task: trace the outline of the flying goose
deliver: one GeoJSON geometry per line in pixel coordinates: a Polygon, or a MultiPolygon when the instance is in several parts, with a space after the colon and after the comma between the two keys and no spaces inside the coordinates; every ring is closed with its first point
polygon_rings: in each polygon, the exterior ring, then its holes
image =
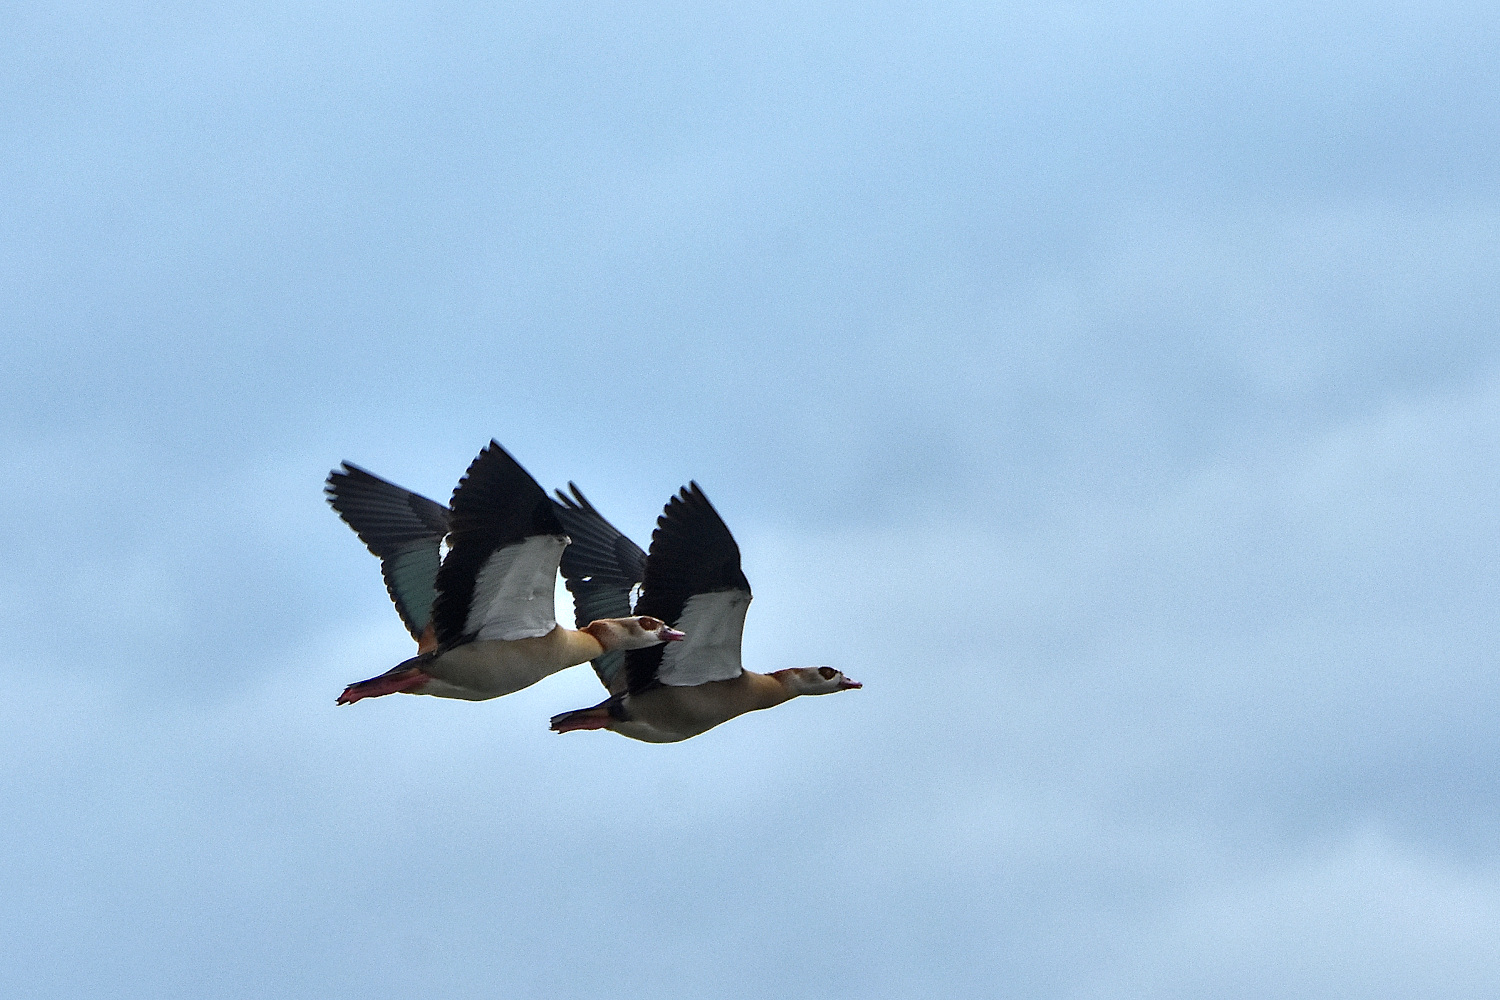
{"type": "MultiPolygon", "coordinates": [[[[570,541],[554,504],[530,475],[494,440],[473,461],[454,492],[450,509],[348,463],[330,474],[325,489],[331,505],[381,561],[386,587],[405,625],[418,642],[418,655],[373,678],[349,685],[336,701],[341,704],[398,692],[478,701],[510,694],[564,668],[620,650],[634,649],[681,639],[683,635],[653,616],[617,616],[591,620],[576,631],[559,627],[554,618],[554,586],[560,560],[570,541]],[[445,558],[440,551],[445,538],[450,546],[445,558]]],[[[592,508],[567,515],[581,532],[592,532],[592,508]]]]}
{"type": "MultiPolygon", "coordinates": [[[[829,666],[789,668],[762,675],[741,668],[741,635],[752,592],[740,565],[740,552],[731,534],[695,481],[671,498],[659,519],[643,569],[641,594],[633,611],[664,620],[687,636],[680,642],[630,650],[624,654],[624,685],[599,705],[554,716],[550,726],[556,732],[604,728],[647,743],[686,740],[745,712],[772,707],[797,696],[823,694],[862,686],[829,666]]],[[[618,579],[607,580],[596,571],[590,579],[565,557],[561,569],[573,592],[614,588],[615,608],[628,597],[623,561],[617,559],[618,579]]],[[[594,529],[615,531],[601,516],[594,529]]],[[[573,486],[579,508],[592,509],[573,486]]],[[[615,540],[597,551],[621,550],[615,540]]]]}

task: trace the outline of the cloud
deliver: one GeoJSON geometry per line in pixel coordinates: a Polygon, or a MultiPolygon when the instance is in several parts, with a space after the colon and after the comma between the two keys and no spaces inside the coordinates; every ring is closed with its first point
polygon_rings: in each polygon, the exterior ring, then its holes
{"type": "Polygon", "coordinates": [[[1495,713],[1492,498],[1500,439],[1495,338],[1493,10],[1452,2],[1433,8],[1002,8],[674,7],[646,13],[561,3],[508,15],[390,5],[324,12],[263,5],[188,17],[62,9],[19,15],[4,39],[0,235],[5,495],[0,797],[4,797],[0,991],[19,994],[521,995],[1071,995],[1481,992],[1494,982],[1495,713]],[[549,486],[572,479],[641,542],[670,491],[696,477],[736,531],[757,596],[745,641],[752,667],[833,663],[867,683],[860,693],[796,701],[673,748],[544,731],[548,715],[599,697],[583,670],[482,707],[395,698],[335,711],[337,690],[410,652],[370,557],[320,500],[322,476],[346,457],[441,500],[492,435],[549,486]]]}
{"type": "Polygon", "coordinates": [[[1331,995],[1353,991],[1368,996],[1433,997],[1492,990],[1500,977],[1490,944],[1500,926],[1500,895],[1491,872],[1457,869],[1408,849],[1373,831],[1363,831],[1249,879],[1232,878],[1201,893],[1140,930],[1136,960],[1079,995],[1100,996],[1200,996],[1259,997],[1295,992],[1304,995],[1331,995]]]}

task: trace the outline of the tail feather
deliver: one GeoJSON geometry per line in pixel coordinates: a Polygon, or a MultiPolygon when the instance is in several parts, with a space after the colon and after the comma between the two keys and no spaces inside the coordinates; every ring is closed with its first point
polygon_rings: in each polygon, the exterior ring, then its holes
{"type": "Polygon", "coordinates": [[[606,729],[612,720],[607,703],[593,707],[567,712],[553,717],[550,722],[550,730],[560,733],[572,731],[606,729]]]}
{"type": "Polygon", "coordinates": [[[335,704],[352,704],[364,698],[381,696],[395,693],[408,692],[425,684],[430,678],[420,667],[401,665],[379,676],[348,685],[335,704]]]}

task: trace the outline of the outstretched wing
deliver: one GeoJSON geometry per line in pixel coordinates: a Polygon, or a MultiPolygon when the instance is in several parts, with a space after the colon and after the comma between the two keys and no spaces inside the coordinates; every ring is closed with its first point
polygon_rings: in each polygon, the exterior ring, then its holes
{"type": "Polygon", "coordinates": [[[745,615],[752,597],[748,581],[741,570],[739,549],[728,529],[695,481],[668,502],[653,534],[641,597],[634,611],[660,618],[687,635],[684,640],[628,652],[626,662],[629,690],[634,693],[655,685],[690,686],[737,677],[742,671],[740,646],[745,615]]]}
{"type": "Polygon", "coordinates": [[[389,595],[408,630],[418,641],[431,619],[440,562],[440,543],[449,530],[450,512],[440,504],[372,474],[346,461],[340,470],[331,471],[324,489],[330,505],[379,559],[389,595]]]}
{"type": "MultiPolygon", "coordinates": [[[[647,556],[644,551],[600,515],[574,483],[569,482],[570,496],[557,489],[556,513],[571,541],[561,558],[560,569],[574,599],[576,624],[580,629],[596,619],[628,617],[631,613],[631,590],[643,581],[647,556]]],[[[624,689],[624,650],[605,653],[591,662],[603,685],[614,694],[624,689]]]]}
{"type": "Polygon", "coordinates": [[[545,635],[555,627],[554,590],[559,558],[569,541],[550,501],[538,483],[494,440],[475,459],[456,488],[451,503],[450,550],[439,571],[433,617],[438,643],[445,646],[473,639],[519,639],[545,635]]]}

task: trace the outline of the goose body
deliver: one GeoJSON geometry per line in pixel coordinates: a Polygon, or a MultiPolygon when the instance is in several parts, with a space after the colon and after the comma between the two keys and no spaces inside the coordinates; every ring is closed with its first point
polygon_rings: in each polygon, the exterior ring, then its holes
{"type": "Polygon", "coordinates": [[[436,651],[425,656],[420,655],[398,667],[417,666],[428,678],[427,683],[407,692],[474,701],[486,700],[518,691],[568,667],[599,657],[606,651],[604,645],[587,632],[572,630],[557,626],[543,636],[504,640],[478,640],[458,645],[438,655],[436,651]]]}
{"type": "MultiPolygon", "coordinates": [[[[595,620],[575,631],[555,622],[554,589],[560,560],[570,541],[553,503],[530,475],[494,441],[472,462],[447,508],[347,463],[328,477],[326,491],[331,505],[380,559],[389,594],[409,631],[418,641],[418,654],[381,675],[348,686],[337,701],[341,704],[398,692],[477,701],[512,694],[568,666],[603,657],[611,651],[645,647],[681,637],[649,615],[595,620]],[[445,539],[449,546],[446,558],[440,552],[445,539]]],[[[585,511],[568,515],[586,530],[595,514],[585,511]]]]}
{"type": "MultiPolygon", "coordinates": [[[[621,684],[611,686],[611,697],[592,707],[558,715],[550,721],[555,732],[605,728],[639,741],[664,743],[686,740],[746,712],[773,707],[794,697],[858,688],[862,685],[828,666],[784,669],[766,675],[742,669],[741,636],[752,594],[740,566],[740,552],[729,530],[696,483],[691,483],[669,501],[658,521],[639,581],[643,590],[633,611],[662,619],[686,636],[681,642],[625,652],[621,684]]],[[[582,589],[601,586],[598,576],[580,577],[577,568],[564,559],[561,569],[575,595],[582,589]]],[[[587,504],[573,487],[578,503],[587,504]]],[[[598,523],[614,531],[601,517],[598,523]]]]}
{"type": "MultiPolygon", "coordinates": [[[[637,693],[627,693],[615,703],[603,702],[603,713],[592,718],[609,721],[601,727],[643,742],[664,743],[688,739],[746,712],[773,707],[793,697],[774,675],[743,671],[738,677],[691,686],[659,685],[637,693]]],[[[553,726],[560,731],[568,731],[566,727],[553,726]]],[[[594,728],[590,724],[575,728],[594,728]]]]}

